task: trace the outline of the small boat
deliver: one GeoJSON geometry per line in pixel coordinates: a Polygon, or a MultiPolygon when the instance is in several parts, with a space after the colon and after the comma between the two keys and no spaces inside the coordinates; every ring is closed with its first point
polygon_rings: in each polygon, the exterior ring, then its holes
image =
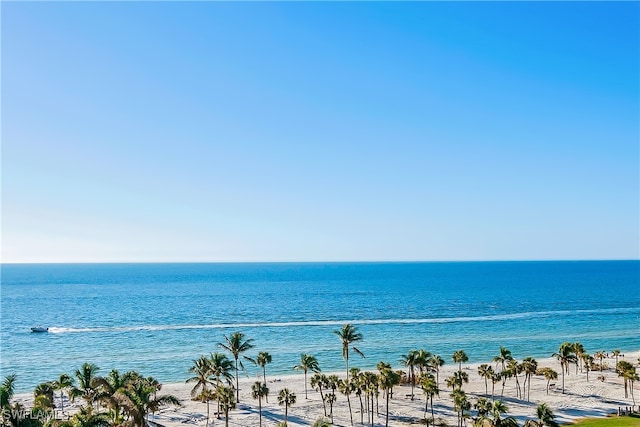
{"type": "Polygon", "coordinates": [[[50,328],[46,328],[39,326],[35,327],[32,327],[31,330],[32,332],[37,333],[41,333],[48,332],[48,329],[50,328]]]}

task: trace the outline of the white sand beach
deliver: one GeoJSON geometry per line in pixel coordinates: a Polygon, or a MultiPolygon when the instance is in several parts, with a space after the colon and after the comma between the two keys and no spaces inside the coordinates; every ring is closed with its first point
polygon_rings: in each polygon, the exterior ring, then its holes
{"type": "MultiPolygon", "coordinates": [[[[546,390],[547,380],[538,374],[531,380],[530,401],[516,398],[515,380],[511,379],[506,382],[504,396],[500,399],[501,383],[496,384],[495,397],[508,405],[508,415],[516,417],[521,424],[528,418],[534,419],[537,405],[544,402],[552,409],[559,423],[569,423],[582,417],[600,417],[617,412],[619,407],[629,407],[633,404],[631,397],[625,399],[623,380],[610,368],[601,372],[590,372],[588,382],[586,371],[576,373],[575,366],[571,366],[569,375],[565,375],[565,392],[562,394],[562,377],[552,381],[548,395],[546,390]]],[[[304,375],[270,376],[267,370],[267,384],[270,390],[268,402],[263,402],[262,414],[264,426],[273,426],[284,420],[284,408],[277,404],[277,392],[286,387],[297,395],[297,402],[288,409],[288,426],[308,426],[323,415],[323,406],[319,393],[309,387],[308,400],[305,400],[304,385],[304,375]]],[[[170,383],[163,386],[160,394],[173,394],[184,402],[182,407],[165,407],[149,419],[167,427],[206,426],[206,404],[191,400],[190,393],[192,385],[184,383],[170,383]]],[[[410,399],[411,385],[395,386],[389,409],[389,426],[424,425],[425,397],[420,388],[416,387],[414,401],[410,399]]],[[[240,378],[240,404],[230,412],[229,426],[258,426],[258,401],[251,397],[251,385],[262,378],[240,378]]],[[[452,407],[451,390],[446,388],[444,379],[457,370],[457,365],[449,362],[439,371],[440,396],[433,399],[436,423],[445,421],[448,425],[456,425],[456,414],[452,407]]],[[[462,364],[462,369],[469,375],[469,383],[462,386],[472,404],[480,397],[485,396],[485,382],[478,374],[476,364],[462,364]]],[[[333,409],[335,426],[350,426],[350,420],[346,397],[336,391],[337,398],[333,409]]],[[[381,392],[379,400],[379,415],[374,416],[375,425],[385,425],[385,400],[381,392]]],[[[354,425],[359,425],[361,417],[358,397],[351,395],[354,425]]],[[[538,360],[538,367],[550,367],[560,373],[559,363],[552,358],[538,360]]],[[[216,402],[212,400],[210,404],[211,416],[209,425],[224,425],[224,420],[215,416],[216,402]]],[[[639,351],[625,354],[620,360],[626,360],[637,366],[639,351]]],[[[16,395],[16,400],[30,405],[32,398],[30,394],[16,395]]],[[[640,402],[640,390],[636,382],[634,388],[637,402],[640,402]]],[[[604,362],[611,367],[615,365],[615,360],[611,357],[604,362]]],[[[491,397],[491,383],[489,383],[489,397],[491,397]]],[[[336,372],[341,378],[345,372],[336,372]]]]}

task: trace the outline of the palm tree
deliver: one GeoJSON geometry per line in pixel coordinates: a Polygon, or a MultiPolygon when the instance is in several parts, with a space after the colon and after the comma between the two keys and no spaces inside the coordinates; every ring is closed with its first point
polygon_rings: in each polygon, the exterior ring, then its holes
{"type": "Polygon", "coordinates": [[[452,392],[450,396],[453,400],[454,405],[454,409],[457,413],[458,426],[461,427],[465,418],[465,411],[468,411],[471,407],[471,403],[467,400],[466,393],[460,389],[457,389],[452,392]]]}
{"type": "Polygon", "coordinates": [[[616,367],[618,363],[619,354],[620,356],[621,352],[619,349],[614,349],[612,352],[612,353],[615,358],[616,362],[616,367]]]}
{"type": "Polygon", "coordinates": [[[515,378],[516,382],[516,393],[517,391],[516,397],[521,399],[521,393],[519,381],[518,376],[523,370],[523,364],[518,363],[516,359],[510,359],[507,364],[507,369],[510,374],[515,378]]]}
{"type": "Polygon", "coordinates": [[[46,411],[54,408],[53,397],[54,399],[54,386],[52,382],[47,382],[39,384],[35,387],[34,392],[34,408],[41,409],[46,411]]]}
{"type": "Polygon", "coordinates": [[[272,356],[267,352],[262,351],[264,352],[259,352],[256,358],[256,364],[261,367],[262,367],[263,371],[263,380],[266,387],[266,365],[272,362],[272,356]]]}
{"type": "MultiPolygon", "coordinates": [[[[527,383],[527,401],[529,401],[530,391],[530,386],[532,375],[536,374],[538,364],[536,360],[530,356],[524,358],[522,364],[522,368],[525,373],[525,383],[527,383]]],[[[524,389],[524,383],[523,386],[524,389]]]]}
{"type": "Polygon", "coordinates": [[[121,375],[118,370],[114,369],[104,378],[98,376],[95,381],[98,391],[95,397],[95,400],[106,405],[109,409],[109,417],[113,425],[120,425],[124,420],[121,411],[120,401],[116,397],[116,393],[120,390],[127,387],[133,382],[142,380],[140,376],[137,372],[133,371],[121,375]]]}
{"type": "Polygon", "coordinates": [[[151,412],[155,412],[161,407],[168,404],[178,406],[182,406],[180,400],[173,395],[154,396],[156,391],[156,387],[152,387],[147,381],[142,380],[138,380],[121,389],[116,393],[116,397],[120,402],[125,411],[133,422],[133,425],[137,427],[145,427],[147,424],[146,416],[151,412]]]}
{"type": "Polygon", "coordinates": [[[330,410],[329,414],[331,422],[332,425],[334,421],[333,410],[333,405],[337,399],[336,394],[333,392],[329,393],[328,393],[324,396],[324,400],[329,404],[330,410]]]}
{"type": "Polygon", "coordinates": [[[632,400],[633,404],[634,407],[635,405],[634,388],[634,382],[636,381],[640,381],[640,377],[636,372],[636,371],[635,367],[631,367],[633,368],[624,371],[623,376],[624,380],[629,383],[629,387],[632,400]]]}
{"type": "Polygon", "coordinates": [[[437,382],[431,374],[428,374],[421,377],[420,385],[426,397],[425,412],[425,419],[426,417],[427,408],[430,401],[431,406],[432,424],[435,424],[435,419],[433,405],[433,396],[439,394],[439,391],[437,382]]]}
{"type": "Polygon", "coordinates": [[[405,355],[401,355],[401,361],[403,365],[409,368],[408,376],[411,387],[411,400],[415,400],[414,399],[415,375],[414,368],[418,360],[417,357],[417,353],[415,350],[411,350],[405,355]]]}
{"type": "Polygon", "coordinates": [[[586,377],[587,383],[589,380],[589,373],[593,365],[594,357],[585,352],[581,354],[581,358],[583,366],[586,371],[586,377]]]}
{"type": "Polygon", "coordinates": [[[484,378],[485,386],[485,395],[488,395],[488,379],[492,376],[494,372],[492,367],[490,365],[486,364],[482,364],[478,366],[478,373],[481,378],[484,378]]]}
{"type": "Polygon", "coordinates": [[[556,359],[560,362],[562,373],[562,393],[564,394],[565,390],[564,377],[566,370],[568,374],[568,367],[570,363],[575,363],[577,359],[573,353],[573,348],[572,343],[566,342],[561,344],[557,353],[555,353],[551,356],[558,358],[556,359]]]}
{"type": "Polygon", "coordinates": [[[338,390],[347,397],[349,411],[350,417],[351,425],[353,425],[352,409],[349,397],[352,391],[354,391],[355,387],[349,382],[340,379],[338,382],[338,390]]]}
{"type": "Polygon", "coordinates": [[[318,361],[314,356],[304,353],[300,357],[300,363],[292,368],[295,370],[303,370],[304,374],[305,392],[305,399],[308,400],[307,385],[307,372],[310,371],[317,373],[321,371],[318,361]]]}
{"type": "Polygon", "coordinates": [[[233,385],[225,386],[221,385],[216,388],[215,395],[219,403],[219,406],[222,407],[223,411],[225,415],[225,427],[228,427],[229,415],[229,410],[235,408],[234,391],[233,385]]]}
{"type": "MultiPolygon", "coordinates": [[[[495,356],[491,361],[496,362],[496,368],[500,363],[501,369],[501,373],[505,372],[505,366],[507,362],[513,359],[512,354],[511,356],[511,351],[501,345],[499,355],[495,356]]],[[[503,396],[507,375],[503,375],[502,378],[503,379],[502,386],[502,391],[501,396],[503,396]]]]}
{"type": "Polygon", "coordinates": [[[603,351],[599,351],[594,354],[594,358],[599,359],[600,361],[600,372],[604,371],[603,370],[604,363],[603,361],[605,357],[605,353],[603,351]]]}
{"type": "Polygon", "coordinates": [[[97,372],[100,370],[96,365],[89,363],[84,363],[79,370],[76,370],[74,374],[78,381],[78,387],[75,387],[71,390],[70,395],[73,401],[77,397],[82,397],[88,406],[92,406],[96,395],[96,389],[98,378],[97,372]]]}
{"type": "Polygon", "coordinates": [[[537,421],[537,425],[541,427],[546,426],[555,426],[558,424],[554,420],[554,416],[553,412],[546,403],[542,403],[537,406],[536,411],[537,421]]]}
{"type": "MultiPolygon", "coordinates": [[[[219,343],[218,345],[222,348],[230,352],[233,356],[235,361],[236,397],[236,403],[239,403],[239,365],[244,371],[244,367],[241,361],[239,363],[239,358],[240,354],[246,352],[255,346],[251,343],[254,339],[245,339],[245,335],[241,332],[235,332],[228,337],[224,336],[226,343],[219,343]]],[[[243,356],[246,360],[253,361],[250,357],[243,356]]]]}
{"type": "Polygon", "coordinates": [[[547,396],[549,393],[549,385],[551,380],[554,380],[558,378],[558,376],[557,372],[552,369],[548,367],[546,367],[538,369],[537,373],[543,375],[547,381],[547,386],[546,388],[547,392],[547,396]]]}
{"type": "Polygon", "coordinates": [[[195,375],[187,379],[185,383],[195,383],[195,384],[190,393],[192,398],[206,403],[207,407],[207,413],[206,426],[208,427],[210,414],[210,407],[209,403],[213,396],[208,386],[213,385],[211,378],[211,360],[205,356],[201,356],[200,358],[193,361],[194,364],[188,370],[195,375]]]}
{"type": "Polygon", "coordinates": [[[296,403],[296,396],[294,393],[290,392],[288,388],[283,388],[285,389],[280,390],[278,397],[278,402],[280,406],[285,405],[285,425],[288,420],[288,407],[296,403]]]}
{"type": "Polygon", "coordinates": [[[64,391],[73,387],[74,383],[73,378],[66,374],[62,374],[57,380],[53,382],[53,386],[54,390],[60,391],[60,395],[61,411],[64,412],[64,391]]]}
{"type": "MultiPolygon", "coordinates": [[[[221,378],[225,378],[226,382],[230,385],[233,377],[231,371],[233,368],[233,363],[229,360],[227,356],[221,353],[216,352],[211,354],[209,359],[210,375],[216,378],[216,389],[222,386],[221,378]]],[[[220,419],[220,400],[216,398],[217,402],[217,418],[220,419]]]]}
{"type": "Polygon", "coordinates": [[[430,369],[430,362],[432,357],[431,353],[423,349],[416,350],[415,359],[415,364],[419,369],[419,374],[421,374],[426,370],[430,369]]]}
{"type": "Polygon", "coordinates": [[[269,390],[265,384],[260,382],[261,381],[256,381],[252,387],[252,397],[258,400],[259,406],[259,426],[262,427],[262,415],[261,417],[262,408],[261,401],[262,403],[262,398],[268,396],[269,390]]]}
{"type": "Polygon", "coordinates": [[[468,357],[464,350],[458,350],[453,353],[452,358],[453,362],[459,364],[459,371],[461,371],[461,364],[466,362],[468,361],[468,357]]]}
{"type": "Polygon", "coordinates": [[[107,414],[101,412],[95,413],[92,407],[86,406],[81,408],[79,412],[73,415],[70,420],[63,422],[60,424],[51,424],[60,427],[108,427],[113,425],[110,421],[107,414]]]}
{"type": "Polygon", "coordinates": [[[624,360],[619,362],[616,366],[616,373],[624,379],[625,398],[628,398],[628,379],[627,381],[628,376],[635,374],[636,368],[632,364],[624,360]]]}
{"type": "Polygon", "coordinates": [[[490,413],[492,417],[490,424],[495,427],[518,427],[518,423],[516,419],[512,417],[502,418],[502,414],[507,413],[508,409],[506,405],[501,401],[497,401],[493,402],[490,413]]]}
{"type": "Polygon", "coordinates": [[[439,371],[440,367],[444,366],[445,362],[445,361],[441,356],[437,355],[433,355],[429,360],[429,363],[436,373],[436,382],[439,388],[439,371]]]}
{"type": "Polygon", "coordinates": [[[12,374],[5,377],[5,378],[0,386],[0,411],[2,423],[3,426],[11,424],[8,419],[7,415],[11,413],[10,408],[11,401],[14,395],[15,391],[15,383],[17,376],[14,374],[12,374]]]}
{"type": "MultiPolygon", "coordinates": [[[[389,368],[384,367],[380,372],[379,379],[379,383],[382,389],[386,391],[386,409],[385,426],[388,427],[389,417],[389,398],[390,394],[389,391],[396,385],[400,383],[401,375],[389,368]]],[[[413,393],[413,387],[412,389],[412,395],[413,393]]],[[[413,395],[412,398],[413,401],[413,395]]]]}
{"type": "Polygon", "coordinates": [[[323,392],[323,387],[326,387],[327,383],[327,376],[319,373],[315,373],[311,378],[310,385],[311,383],[312,388],[316,389],[319,391],[323,404],[324,414],[325,418],[327,415],[325,402],[323,392]]]}
{"type": "MultiPolygon", "coordinates": [[[[574,354],[576,357],[576,375],[578,372],[578,362],[582,362],[582,356],[585,352],[585,349],[583,345],[579,342],[574,342],[572,345],[572,350],[574,354]]],[[[581,373],[582,371],[582,365],[580,365],[581,373]]]]}
{"type": "MultiPolygon", "coordinates": [[[[351,324],[344,324],[341,330],[337,330],[333,331],[340,339],[342,342],[342,355],[345,361],[346,365],[346,377],[347,383],[349,380],[349,346],[354,342],[361,341],[363,337],[361,333],[358,332],[356,327],[351,324]]],[[[364,354],[359,350],[355,347],[352,347],[353,351],[359,355],[364,358],[364,354]]]]}

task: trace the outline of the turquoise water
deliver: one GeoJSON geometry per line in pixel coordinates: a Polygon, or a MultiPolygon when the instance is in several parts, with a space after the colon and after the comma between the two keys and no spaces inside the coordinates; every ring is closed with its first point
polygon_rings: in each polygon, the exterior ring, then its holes
{"type": "MultiPolygon", "coordinates": [[[[515,357],[549,357],[563,341],[581,341],[588,352],[618,348],[624,351],[640,350],[640,261],[586,261],[582,262],[454,262],[432,263],[296,263],[216,264],[102,264],[2,265],[0,376],[17,373],[19,391],[30,391],[36,384],[76,370],[85,360],[97,364],[105,375],[110,369],[137,370],[166,382],[184,381],[193,359],[217,350],[223,335],[239,330],[254,340],[255,348],[248,355],[267,350],[274,356],[267,373],[290,374],[302,351],[316,355],[324,372],[343,369],[340,341],[332,332],[348,321],[356,324],[365,338],[358,345],[367,359],[353,358],[352,365],[364,368],[373,367],[382,360],[398,365],[399,356],[417,347],[442,355],[449,364],[452,352],[463,348],[472,361],[486,361],[496,354],[501,344],[511,349],[515,357]],[[50,326],[50,334],[32,334],[29,328],[37,325],[50,326]]],[[[255,376],[258,370],[249,365],[246,375],[255,376]]]]}

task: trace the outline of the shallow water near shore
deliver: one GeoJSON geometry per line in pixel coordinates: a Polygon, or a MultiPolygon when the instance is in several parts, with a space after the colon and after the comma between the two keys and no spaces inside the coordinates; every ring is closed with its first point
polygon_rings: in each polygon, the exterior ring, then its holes
{"type": "MultiPolygon", "coordinates": [[[[634,351],[640,349],[640,261],[553,262],[329,263],[114,264],[2,265],[0,375],[18,374],[18,391],[30,391],[36,384],[74,371],[85,361],[97,364],[105,375],[110,369],[137,370],[165,382],[184,382],[194,358],[220,350],[217,345],[225,335],[239,330],[254,340],[255,348],[246,354],[253,357],[260,351],[268,351],[274,358],[267,371],[274,374],[291,373],[302,351],[316,355],[324,372],[343,369],[340,342],[332,332],[348,321],[357,325],[364,339],[355,345],[367,355],[365,360],[354,355],[351,365],[369,369],[382,360],[398,365],[401,354],[418,347],[441,355],[449,364],[452,352],[464,348],[471,362],[490,360],[502,344],[512,350],[514,357],[549,357],[563,341],[580,341],[588,352],[613,350],[634,351]],[[31,334],[30,326],[49,326],[49,334],[31,334]]],[[[255,376],[257,369],[246,362],[247,376],[255,376]]]]}

